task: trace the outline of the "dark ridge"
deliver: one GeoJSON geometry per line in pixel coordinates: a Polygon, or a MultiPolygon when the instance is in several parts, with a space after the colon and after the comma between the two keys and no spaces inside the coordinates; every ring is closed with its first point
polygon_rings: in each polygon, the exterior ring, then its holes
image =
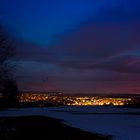
{"type": "Polygon", "coordinates": [[[111,136],[106,136],[94,133],[86,132],[76,128],[73,128],[62,123],[62,120],[55,119],[47,117],[39,116],[31,116],[29,117],[10,117],[0,118],[0,140],[33,140],[31,139],[36,140],[111,140],[111,136]]]}

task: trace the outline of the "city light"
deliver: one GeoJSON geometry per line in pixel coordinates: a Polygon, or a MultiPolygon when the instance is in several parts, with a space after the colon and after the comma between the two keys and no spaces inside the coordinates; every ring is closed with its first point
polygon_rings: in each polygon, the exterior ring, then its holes
{"type": "Polygon", "coordinates": [[[45,94],[33,94],[27,93],[25,94],[26,93],[22,94],[21,95],[19,98],[21,103],[29,102],[50,103],[51,103],[55,105],[61,105],[78,106],[99,106],[108,105],[117,106],[121,106],[125,105],[130,104],[133,102],[132,98],[121,98],[111,97],[113,98],[108,97],[92,96],[80,96],[82,97],[76,96],[61,96],[45,94]]]}

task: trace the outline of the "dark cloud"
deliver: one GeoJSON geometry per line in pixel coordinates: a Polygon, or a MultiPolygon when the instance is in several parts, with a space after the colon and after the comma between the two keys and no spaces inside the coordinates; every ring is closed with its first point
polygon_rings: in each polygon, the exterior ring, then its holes
{"type": "Polygon", "coordinates": [[[96,69],[109,70],[127,73],[140,73],[139,61],[139,57],[135,57],[135,54],[131,55],[131,54],[126,55],[128,51],[133,52],[135,49],[135,52],[139,51],[140,42],[139,37],[140,32],[139,25],[140,21],[136,22],[134,21],[129,23],[125,22],[118,23],[102,24],[99,25],[92,23],[86,25],[69,36],[61,38],[60,43],[52,46],[40,47],[33,44],[22,43],[18,43],[18,52],[17,59],[24,61],[32,61],[44,63],[51,63],[56,65],[60,65],[61,67],[77,69],[96,69]],[[130,64],[129,61],[137,61],[134,63],[130,64]]]}
{"type": "Polygon", "coordinates": [[[140,73],[139,60],[140,55],[137,57],[135,57],[135,53],[133,54],[127,54],[127,52],[131,52],[135,51],[136,52],[140,52],[139,48],[140,44],[139,36],[140,32],[140,30],[138,27],[139,24],[135,22],[131,22],[133,23],[114,23],[107,25],[96,25],[92,24],[85,27],[78,31],[74,34],[68,38],[64,39],[59,45],[53,46],[51,47],[49,51],[54,53],[55,55],[56,53],[56,60],[61,66],[66,67],[78,69],[104,69],[121,72],[132,73],[140,73]],[[135,61],[136,59],[137,63],[130,64],[129,61],[135,61]]]}
{"type": "Polygon", "coordinates": [[[123,56],[121,57],[116,58],[109,60],[111,61],[107,61],[95,64],[91,66],[88,67],[95,69],[93,68],[95,68],[110,70],[119,72],[130,73],[140,73],[140,57],[138,58],[133,57],[129,56],[123,56]]]}
{"type": "Polygon", "coordinates": [[[43,62],[51,62],[52,59],[51,58],[49,55],[49,53],[46,48],[40,47],[34,44],[20,41],[19,41],[15,43],[16,45],[16,49],[17,55],[16,53],[15,60],[18,61],[28,61],[43,62]]]}

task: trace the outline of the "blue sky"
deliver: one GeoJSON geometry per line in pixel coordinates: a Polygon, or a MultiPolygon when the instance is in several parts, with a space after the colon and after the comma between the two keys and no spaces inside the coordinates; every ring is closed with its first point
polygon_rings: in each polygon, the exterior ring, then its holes
{"type": "Polygon", "coordinates": [[[1,12],[2,22],[4,22],[7,27],[12,31],[15,36],[21,39],[27,40],[31,42],[43,45],[44,45],[57,42],[57,37],[62,34],[74,30],[83,23],[89,21],[87,20],[92,20],[96,21],[104,19],[105,20],[112,20],[110,19],[116,20],[119,18],[125,18],[139,16],[140,12],[140,11],[137,5],[138,4],[140,3],[139,1],[133,2],[129,0],[122,1],[118,0],[97,1],[98,0],[73,0],[69,1],[59,0],[61,1],[55,0],[51,1],[41,0],[20,0],[22,1],[16,0],[2,0],[1,8],[1,12]]]}
{"type": "Polygon", "coordinates": [[[52,90],[56,91],[59,90],[65,92],[73,92],[106,93],[111,92],[115,93],[126,92],[124,93],[133,92],[139,92],[140,78],[140,65],[140,31],[139,27],[140,23],[140,2],[137,0],[131,1],[133,0],[99,0],[101,1],[93,0],[50,0],[8,0],[1,0],[0,11],[0,19],[1,23],[7,31],[10,37],[11,37],[16,41],[18,54],[15,60],[14,60],[18,65],[16,72],[17,79],[21,90],[52,90]]]}

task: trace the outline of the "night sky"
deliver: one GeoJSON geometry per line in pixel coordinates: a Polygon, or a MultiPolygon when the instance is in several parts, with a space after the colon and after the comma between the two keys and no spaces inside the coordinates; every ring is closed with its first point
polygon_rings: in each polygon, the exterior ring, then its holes
{"type": "Polygon", "coordinates": [[[15,74],[20,90],[54,91],[61,91],[65,93],[140,93],[140,0],[1,0],[0,5],[0,22],[8,32],[9,36],[14,40],[17,48],[17,55],[13,61],[17,66],[15,74]]]}

